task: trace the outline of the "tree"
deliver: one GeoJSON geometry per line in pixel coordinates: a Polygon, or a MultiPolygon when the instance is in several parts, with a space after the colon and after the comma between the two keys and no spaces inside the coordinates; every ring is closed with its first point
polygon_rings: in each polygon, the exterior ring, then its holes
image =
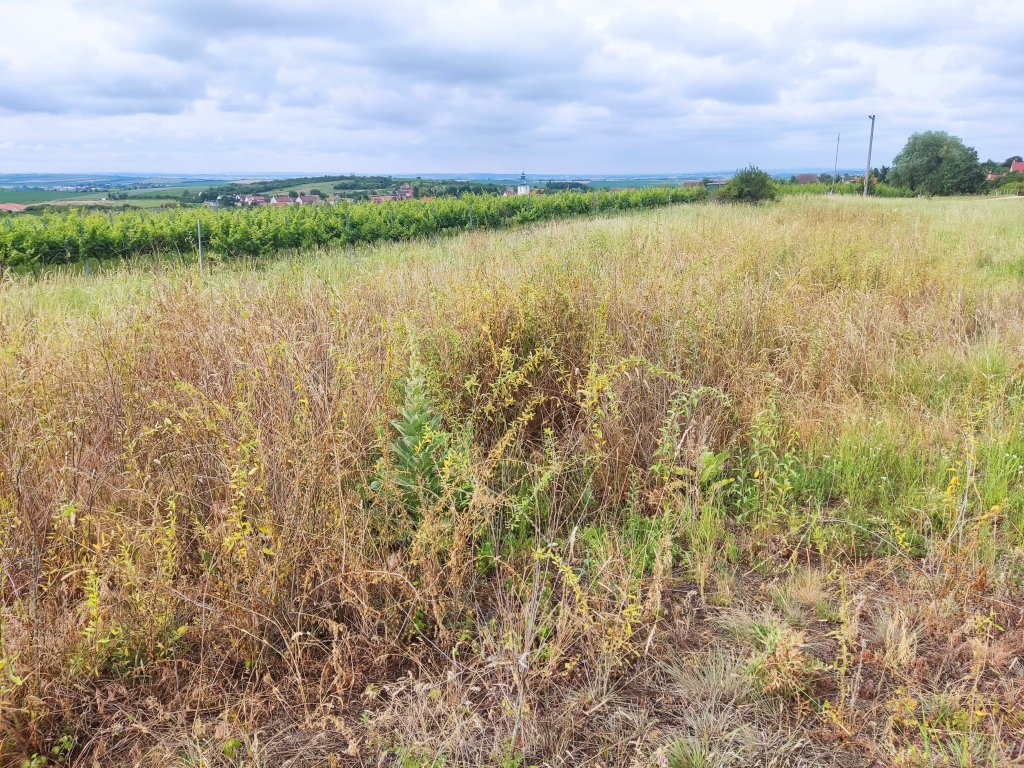
{"type": "Polygon", "coordinates": [[[753,166],[749,166],[738,173],[715,193],[715,198],[723,201],[755,203],[777,199],[778,193],[774,181],[767,173],[753,166]]]}
{"type": "Polygon", "coordinates": [[[872,177],[880,183],[886,183],[888,179],[891,168],[884,165],[879,168],[872,169],[872,177]]]}
{"type": "Polygon", "coordinates": [[[894,185],[907,187],[913,191],[931,195],[943,195],[966,194],[976,192],[984,177],[975,148],[967,147],[959,138],[942,131],[928,131],[911,135],[903,149],[894,159],[889,179],[894,185]]]}

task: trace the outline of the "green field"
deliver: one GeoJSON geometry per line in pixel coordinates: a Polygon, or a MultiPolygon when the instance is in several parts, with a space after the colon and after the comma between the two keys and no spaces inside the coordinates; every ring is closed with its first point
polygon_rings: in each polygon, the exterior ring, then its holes
{"type": "Polygon", "coordinates": [[[0,203],[10,203],[27,204],[58,201],[88,199],[101,197],[102,193],[83,192],[79,193],[57,192],[42,190],[32,190],[0,189],[0,203]]]}
{"type": "Polygon", "coordinates": [[[198,195],[214,187],[228,182],[213,181],[213,183],[201,185],[193,185],[140,190],[128,190],[129,197],[129,201],[133,202],[143,199],[180,199],[184,193],[191,195],[198,195]]]}
{"type": "Polygon", "coordinates": [[[183,192],[197,195],[220,183],[215,180],[212,184],[154,188],[156,189],[126,190],[129,196],[127,200],[103,201],[108,192],[83,192],[73,193],[31,189],[0,189],[0,203],[7,202],[24,204],[43,203],[58,205],[71,202],[94,201],[103,205],[128,205],[142,208],[158,206],[162,202],[181,198],[183,192]]]}
{"type": "Polygon", "coordinates": [[[9,276],[0,282],[0,562],[4,584],[0,630],[0,761],[157,766],[391,765],[417,767],[841,765],[847,768],[1016,765],[1024,723],[1024,200],[792,197],[762,207],[697,203],[409,242],[297,251],[285,258],[184,267],[130,264],[96,275],[9,276]]]}

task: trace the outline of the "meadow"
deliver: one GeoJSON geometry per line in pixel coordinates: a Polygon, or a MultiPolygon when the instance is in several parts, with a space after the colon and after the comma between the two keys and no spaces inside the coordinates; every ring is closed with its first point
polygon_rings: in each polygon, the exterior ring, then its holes
{"type": "Polygon", "coordinates": [[[317,248],[270,260],[216,263],[201,277],[193,267],[127,265],[97,276],[55,272],[2,278],[0,300],[0,764],[194,766],[396,765],[403,768],[569,766],[1009,766],[1024,754],[1024,202],[975,199],[891,200],[792,196],[765,206],[702,204],[623,212],[410,242],[317,248]]]}

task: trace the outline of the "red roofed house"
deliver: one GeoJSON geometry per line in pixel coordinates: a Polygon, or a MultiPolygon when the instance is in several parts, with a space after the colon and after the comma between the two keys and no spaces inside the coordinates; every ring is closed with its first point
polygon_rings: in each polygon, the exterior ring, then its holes
{"type": "Polygon", "coordinates": [[[312,195],[300,195],[294,201],[300,205],[313,205],[318,204],[322,201],[318,196],[312,195]]]}
{"type": "Polygon", "coordinates": [[[270,198],[270,205],[275,206],[292,205],[294,201],[289,195],[276,195],[270,198]]]}
{"type": "Polygon", "coordinates": [[[0,203],[0,212],[5,212],[14,213],[23,212],[28,207],[25,205],[13,203],[0,203]]]}
{"type": "Polygon", "coordinates": [[[1010,172],[1017,172],[1024,173],[1024,161],[1012,161],[1010,168],[1010,172]]]}
{"type": "Polygon", "coordinates": [[[410,184],[406,183],[398,187],[397,191],[389,194],[374,195],[370,195],[371,202],[376,203],[380,203],[403,200],[413,199],[415,195],[414,189],[410,184]]]}
{"type": "Polygon", "coordinates": [[[820,178],[817,174],[811,173],[804,173],[796,175],[795,179],[798,184],[807,184],[819,182],[820,178]]]}

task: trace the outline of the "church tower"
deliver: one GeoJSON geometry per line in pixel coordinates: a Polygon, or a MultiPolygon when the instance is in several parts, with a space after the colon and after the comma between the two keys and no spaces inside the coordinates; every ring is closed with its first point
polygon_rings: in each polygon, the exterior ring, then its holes
{"type": "Polygon", "coordinates": [[[517,195],[521,196],[530,194],[530,186],[528,185],[527,178],[525,173],[525,169],[523,169],[518,187],[517,188],[517,195]]]}

